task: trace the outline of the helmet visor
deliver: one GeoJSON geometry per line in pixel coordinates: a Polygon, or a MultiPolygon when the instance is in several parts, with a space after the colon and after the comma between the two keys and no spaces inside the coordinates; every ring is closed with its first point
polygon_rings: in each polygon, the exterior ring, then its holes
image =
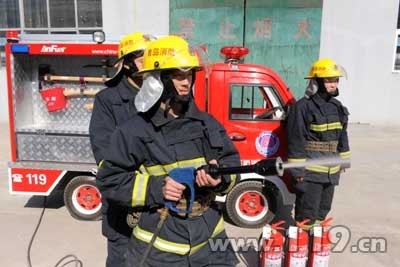
{"type": "Polygon", "coordinates": [[[141,88],[136,96],[134,101],[136,109],[140,112],[147,112],[150,108],[154,106],[156,102],[160,99],[163,91],[163,85],[160,78],[160,71],[155,72],[150,72],[145,74],[143,78],[143,82],[141,88]]]}

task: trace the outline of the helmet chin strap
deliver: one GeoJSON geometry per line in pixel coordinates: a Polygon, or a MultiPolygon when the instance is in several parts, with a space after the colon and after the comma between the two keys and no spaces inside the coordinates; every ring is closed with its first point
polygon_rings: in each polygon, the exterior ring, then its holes
{"type": "Polygon", "coordinates": [[[135,63],[134,63],[132,58],[128,58],[124,60],[123,64],[124,64],[123,68],[123,72],[126,77],[131,79],[137,87],[140,87],[142,83],[142,79],[135,74],[139,71],[135,63]],[[126,64],[129,68],[125,67],[126,64]]]}
{"type": "Polygon", "coordinates": [[[133,59],[132,57],[128,57],[124,60],[123,65],[124,63],[124,74],[128,77],[129,77],[133,78],[135,73],[139,72],[138,71],[138,69],[136,65],[133,61],[133,59]],[[125,66],[126,65],[130,68],[126,68],[125,66]]]}

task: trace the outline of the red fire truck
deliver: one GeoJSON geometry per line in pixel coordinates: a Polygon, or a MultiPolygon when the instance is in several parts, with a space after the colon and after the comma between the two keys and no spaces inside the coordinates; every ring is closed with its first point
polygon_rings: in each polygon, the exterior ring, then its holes
{"type": "MultiPolygon", "coordinates": [[[[113,62],[117,54],[117,43],[95,43],[83,35],[79,37],[86,40],[62,36],[63,40],[53,40],[35,35],[25,35],[18,38],[11,38],[6,45],[6,53],[10,130],[12,158],[9,164],[9,186],[11,194],[49,195],[56,190],[63,190],[65,205],[72,216],[78,219],[93,220],[100,218],[101,196],[95,184],[96,165],[92,153],[88,133],[93,97],[98,91],[104,88],[103,82],[112,75],[109,62],[113,62]]],[[[295,100],[283,80],[272,70],[264,66],[240,63],[249,50],[242,47],[226,47],[220,50],[225,57],[225,62],[211,64],[197,76],[194,92],[196,102],[201,109],[210,113],[222,123],[239,151],[243,165],[252,164],[261,159],[279,156],[286,160],[286,139],[285,118],[288,106],[295,100]]],[[[236,224],[245,227],[259,227],[270,221],[276,211],[276,201],[279,196],[285,205],[293,203],[294,196],[288,189],[283,178],[276,176],[263,177],[256,174],[244,174],[225,200],[228,217],[236,224]]]]}

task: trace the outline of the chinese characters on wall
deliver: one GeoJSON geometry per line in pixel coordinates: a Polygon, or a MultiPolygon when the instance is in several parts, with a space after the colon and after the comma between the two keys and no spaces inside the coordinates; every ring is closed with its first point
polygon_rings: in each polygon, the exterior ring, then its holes
{"type": "MultiPolygon", "coordinates": [[[[264,18],[258,18],[254,21],[252,25],[252,29],[253,33],[251,35],[254,40],[259,39],[273,39],[273,24],[274,22],[272,18],[266,17],[264,18]]],[[[179,35],[187,39],[196,39],[195,32],[195,28],[196,24],[193,18],[180,18],[178,21],[178,30],[175,34],[179,35]]],[[[223,40],[233,40],[239,37],[232,31],[237,27],[229,18],[228,18],[223,18],[218,24],[217,22],[219,28],[218,39],[223,40]]],[[[292,25],[296,28],[296,32],[293,36],[293,40],[308,39],[313,38],[309,30],[311,28],[312,24],[310,20],[305,18],[297,21],[296,25],[292,25]]]]}

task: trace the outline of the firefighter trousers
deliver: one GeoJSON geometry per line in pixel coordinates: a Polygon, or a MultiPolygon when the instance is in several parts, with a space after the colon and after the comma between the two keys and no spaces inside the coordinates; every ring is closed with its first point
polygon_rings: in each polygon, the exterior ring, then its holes
{"type": "Polygon", "coordinates": [[[313,224],[316,220],[324,220],[331,209],[332,202],[334,194],[335,185],[328,183],[318,183],[307,181],[304,181],[296,183],[295,188],[296,193],[295,214],[295,220],[298,222],[302,221],[305,219],[310,219],[309,224],[313,224]]]}
{"type": "MultiPolygon", "coordinates": [[[[211,208],[202,215],[186,219],[182,219],[170,214],[162,227],[160,233],[154,243],[145,264],[146,267],[160,267],[164,266],[173,267],[186,267],[191,266],[195,267],[206,266],[216,266],[234,267],[238,262],[236,256],[223,227],[223,220],[219,212],[211,208]]],[[[142,214],[141,220],[133,231],[133,234],[129,241],[127,256],[127,267],[137,267],[142,259],[152,234],[143,229],[150,224],[153,218],[159,217],[155,214],[142,214]],[[143,224],[147,219],[148,223],[143,224]]]]}
{"type": "Polygon", "coordinates": [[[129,238],[122,235],[117,239],[115,240],[108,240],[107,245],[107,253],[108,253],[106,261],[106,267],[125,267],[126,265],[126,261],[127,253],[129,238]]]}
{"type": "MultiPolygon", "coordinates": [[[[238,261],[230,243],[226,243],[228,240],[225,231],[216,237],[212,244],[211,242],[192,255],[187,254],[183,256],[170,253],[157,251],[157,258],[151,251],[145,265],[147,267],[161,267],[165,266],[170,267],[201,267],[205,266],[210,267],[233,267],[237,265],[238,261]],[[227,247],[226,244],[230,244],[227,247]]],[[[133,237],[131,240],[127,255],[127,267],[138,267],[148,243],[143,242],[133,237]]],[[[151,250],[158,250],[154,246],[151,250]]]]}

